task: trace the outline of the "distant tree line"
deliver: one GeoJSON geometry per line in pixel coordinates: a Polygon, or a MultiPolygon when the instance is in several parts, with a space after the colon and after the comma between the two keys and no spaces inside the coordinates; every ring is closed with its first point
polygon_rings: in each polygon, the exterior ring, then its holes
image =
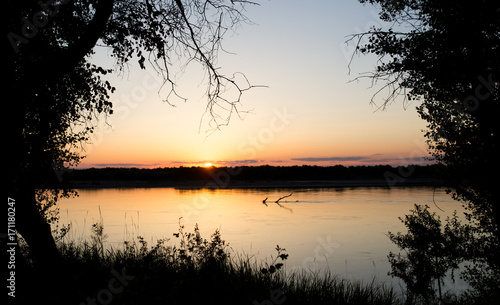
{"type": "Polygon", "coordinates": [[[433,179],[437,181],[443,166],[439,165],[412,165],[397,167],[386,165],[364,166],[345,166],[341,165],[329,166],[274,166],[264,165],[262,166],[222,167],[190,167],[143,169],[139,168],[100,168],[76,169],[65,173],[64,177],[74,181],[96,181],[100,180],[111,181],[161,181],[209,181],[220,175],[221,171],[238,173],[230,176],[233,181],[268,181],[329,180],[352,180],[375,179],[382,180],[386,178],[388,173],[411,172],[407,179],[433,179]]]}

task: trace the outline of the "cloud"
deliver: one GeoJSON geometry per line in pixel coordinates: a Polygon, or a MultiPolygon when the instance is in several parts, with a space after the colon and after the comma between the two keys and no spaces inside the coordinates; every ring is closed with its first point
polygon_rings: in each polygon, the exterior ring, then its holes
{"type": "Polygon", "coordinates": [[[369,163],[388,164],[402,166],[417,164],[423,164],[421,165],[435,163],[432,161],[428,160],[426,156],[422,156],[420,157],[404,158],[400,157],[390,158],[370,159],[362,160],[361,162],[365,163],[369,163]]]}
{"type": "Polygon", "coordinates": [[[247,160],[243,160],[225,161],[215,161],[216,164],[227,166],[242,166],[254,164],[258,164],[262,162],[262,160],[249,159],[247,160]]]}
{"type": "Polygon", "coordinates": [[[387,158],[368,158],[361,160],[360,161],[360,162],[365,163],[373,163],[388,164],[398,162],[401,160],[397,158],[389,158],[385,157],[387,158]]]}
{"type": "Polygon", "coordinates": [[[258,164],[263,162],[262,160],[248,159],[246,160],[233,160],[229,161],[223,160],[211,160],[189,161],[173,161],[169,162],[170,164],[177,165],[190,165],[195,166],[206,163],[210,162],[216,166],[240,166],[245,165],[258,164]]]}
{"type": "Polygon", "coordinates": [[[348,157],[316,157],[296,158],[292,158],[291,160],[295,161],[314,162],[334,161],[359,161],[367,159],[367,157],[357,156],[352,156],[348,157]]]}
{"type": "Polygon", "coordinates": [[[134,163],[95,163],[97,164],[92,164],[96,167],[128,167],[132,168],[133,167],[140,168],[145,167],[149,167],[157,165],[158,164],[152,164],[134,163]]]}
{"type": "Polygon", "coordinates": [[[366,164],[373,164],[380,165],[384,164],[391,165],[397,165],[420,164],[426,164],[433,163],[425,159],[428,156],[417,156],[410,158],[405,158],[401,156],[394,156],[378,153],[364,156],[351,156],[341,157],[337,156],[327,157],[315,157],[293,158],[290,160],[294,161],[298,161],[310,163],[323,162],[354,162],[359,165],[366,164]]]}

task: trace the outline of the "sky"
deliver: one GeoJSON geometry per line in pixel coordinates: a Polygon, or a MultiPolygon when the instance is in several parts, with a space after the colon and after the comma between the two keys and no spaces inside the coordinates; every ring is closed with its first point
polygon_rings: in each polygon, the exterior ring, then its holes
{"type": "MultiPolygon", "coordinates": [[[[346,44],[349,35],[365,31],[382,23],[378,18],[376,7],[361,4],[355,0],[324,0],[306,1],[284,0],[262,0],[259,6],[247,6],[245,14],[252,23],[240,25],[235,32],[227,32],[223,42],[224,52],[220,52],[216,66],[225,74],[242,73],[254,87],[244,93],[239,106],[240,116],[233,115],[229,124],[212,133],[205,114],[206,104],[204,70],[194,62],[184,69],[170,69],[177,86],[175,90],[188,101],[171,99],[169,104],[164,102],[168,92],[152,69],[141,70],[133,65],[126,71],[114,74],[109,81],[117,88],[111,99],[115,114],[99,121],[97,130],[84,149],[85,158],[78,167],[138,167],[145,168],[191,166],[203,166],[207,163],[217,166],[258,165],[268,164],[278,166],[301,165],[374,165],[379,164],[402,165],[421,163],[428,154],[423,131],[426,125],[415,110],[416,104],[405,104],[400,100],[381,110],[383,95],[378,97],[375,105],[369,102],[378,89],[369,79],[354,80],[363,73],[373,71],[377,58],[355,56],[349,70],[349,64],[354,47],[353,43],[346,44]]],[[[95,62],[105,67],[114,67],[114,61],[105,49],[96,48],[95,62]]]]}

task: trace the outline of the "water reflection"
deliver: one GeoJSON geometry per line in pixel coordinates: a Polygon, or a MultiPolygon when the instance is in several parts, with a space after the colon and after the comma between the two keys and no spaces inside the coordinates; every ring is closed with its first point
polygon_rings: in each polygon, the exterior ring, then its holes
{"type": "Polygon", "coordinates": [[[391,281],[387,274],[390,268],[387,259],[388,251],[399,251],[386,236],[387,231],[397,232],[405,229],[398,219],[412,209],[415,203],[431,205],[431,210],[442,216],[450,215],[456,209],[460,209],[460,205],[454,201],[441,189],[418,187],[403,188],[332,188],[316,189],[312,188],[296,189],[181,189],[165,188],[79,190],[80,197],[60,202],[61,223],[72,223],[73,227],[69,238],[77,239],[90,236],[90,225],[102,217],[109,246],[117,246],[140,235],[154,244],[157,238],[172,238],[172,233],[177,232],[180,217],[187,231],[191,231],[197,223],[202,234],[207,239],[217,228],[235,252],[251,255],[263,260],[275,254],[276,244],[286,249],[290,255],[286,263],[288,270],[325,269],[344,276],[370,280],[375,276],[381,281],[391,281]],[[279,202],[286,210],[274,202],[289,193],[293,194],[279,202]],[[443,211],[434,206],[434,201],[443,211]],[[267,205],[262,204],[265,197],[267,205]]]}

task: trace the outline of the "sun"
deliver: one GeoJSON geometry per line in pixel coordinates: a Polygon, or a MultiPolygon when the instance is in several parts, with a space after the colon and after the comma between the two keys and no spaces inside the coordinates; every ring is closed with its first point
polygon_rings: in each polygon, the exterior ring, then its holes
{"type": "Polygon", "coordinates": [[[207,161],[204,165],[206,168],[207,166],[207,168],[212,166],[212,163],[208,162],[207,161]]]}

